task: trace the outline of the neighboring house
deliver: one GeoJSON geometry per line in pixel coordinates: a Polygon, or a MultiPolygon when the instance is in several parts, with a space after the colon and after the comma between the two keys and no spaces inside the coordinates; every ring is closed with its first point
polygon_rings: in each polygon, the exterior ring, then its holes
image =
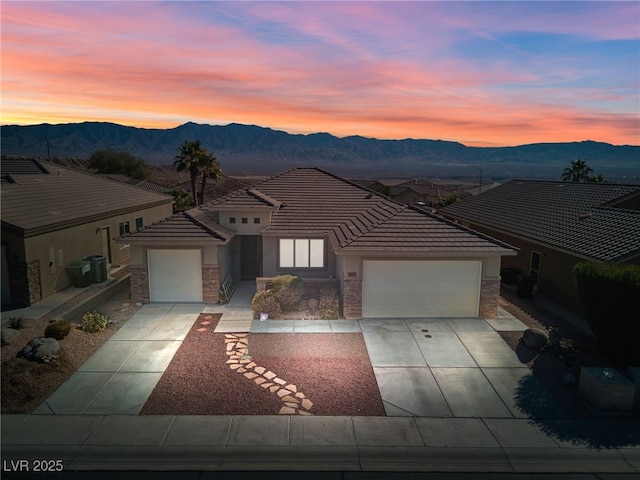
{"type": "Polygon", "coordinates": [[[72,284],[72,278],[67,265],[90,255],[104,255],[109,263],[123,261],[129,257],[128,245],[114,243],[113,238],[172,215],[172,197],[150,192],[108,180],[95,175],[83,173],[54,164],[36,160],[2,158],[1,164],[2,276],[2,304],[19,307],[27,306],[72,284]]]}
{"type": "Polygon", "coordinates": [[[146,302],[179,301],[218,302],[220,283],[230,276],[235,280],[260,280],[282,274],[294,274],[306,280],[331,282],[339,286],[344,316],[348,318],[373,317],[495,317],[498,309],[500,260],[503,255],[516,255],[515,250],[503,243],[416,208],[396,203],[368,189],[316,168],[300,168],[287,171],[197,208],[184,212],[137,232],[124,235],[118,242],[131,244],[131,268],[132,300],[146,302]]]}
{"type": "Polygon", "coordinates": [[[465,198],[471,194],[469,184],[458,184],[446,182],[436,182],[416,179],[407,181],[405,180],[386,180],[382,179],[369,184],[368,188],[388,196],[393,200],[405,204],[424,204],[425,206],[434,207],[442,200],[454,195],[459,198],[465,198]]]}
{"type": "Polygon", "coordinates": [[[166,194],[170,193],[171,189],[157,183],[146,180],[139,179],[131,177],[127,175],[121,174],[101,174],[102,177],[115,181],[133,186],[152,192],[166,194]]]}
{"type": "Polygon", "coordinates": [[[520,250],[516,257],[503,258],[503,267],[517,268],[532,276],[539,292],[577,313],[584,314],[572,269],[577,262],[586,261],[640,264],[640,186],[611,184],[513,180],[501,186],[440,210],[444,216],[515,246],[520,250]]]}

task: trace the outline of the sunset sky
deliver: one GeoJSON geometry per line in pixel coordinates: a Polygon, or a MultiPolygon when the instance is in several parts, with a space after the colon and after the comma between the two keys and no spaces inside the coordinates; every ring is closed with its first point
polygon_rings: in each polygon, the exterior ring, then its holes
{"type": "Polygon", "coordinates": [[[63,2],[2,1],[2,125],[106,121],[147,128],[172,128],[188,121],[210,124],[246,123],[297,133],[328,132],[338,136],[357,135],[381,138],[424,138],[450,140],[480,147],[587,140],[640,145],[640,2],[626,2],[371,2],[155,2],[149,1],[63,2]]]}

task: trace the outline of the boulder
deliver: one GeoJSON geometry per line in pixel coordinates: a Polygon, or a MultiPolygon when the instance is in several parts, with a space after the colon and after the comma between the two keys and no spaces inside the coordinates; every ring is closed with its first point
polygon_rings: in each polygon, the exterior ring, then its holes
{"type": "Polygon", "coordinates": [[[522,340],[525,345],[530,348],[536,350],[540,350],[546,346],[548,342],[548,337],[547,333],[539,329],[535,328],[529,328],[523,332],[522,340]]]}
{"type": "Polygon", "coordinates": [[[18,330],[8,327],[2,327],[0,336],[1,340],[1,345],[3,346],[11,344],[17,337],[19,333],[18,330]]]}
{"type": "Polygon", "coordinates": [[[53,361],[58,358],[60,351],[60,346],[57,340],[53,338],[38,337],[31,340],[17,355],[32,361],[40,361],[46,363],[53,361]]]}

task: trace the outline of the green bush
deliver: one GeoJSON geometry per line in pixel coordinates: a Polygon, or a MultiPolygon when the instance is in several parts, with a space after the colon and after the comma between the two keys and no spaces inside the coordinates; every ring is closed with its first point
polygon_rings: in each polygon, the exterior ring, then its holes
{"type": "Polygon", "coordinates": [[[45,332],[44,336],[47,338],[53,338],[57,340],[60,340],[66,337],[70,333],[72,326],[68,321],[62,320],[57,320],[52,322],[45,328],[45,332]]]}
{"type": "Polygon", "coordinates": [[[24,321],[23,317],[11,317],[9,320],[8,325],[10,328],[18,330],[24,328],[24,321]]]}
{"type": "Polygon", "coordinates": [[[278,300],[271,290],[266,290],[264,291],[258,291],[254,296],[251,303],[253,312],[254,319],[258,319],[261,313],[268,313],[270,318],[278,318],[281,314],[281,308],[278,300]]]}
{"type": "Polygon", "coordinates": [[[326,288],[321,291],[318,309],[322,319],[336,319],[340,317],[340,301],[337,289],[333,288],[326,288]]]}
{"type": "Polygon", "coordinates": [[[88,333],[93,333],[104,330],[107,325],[107,317],[95,311],[85,313],[82,318],[81,329],[88,333]]]}
{"type": "Polygon", "coordinates": [[[268,288],[275,293],[288,289],[297,289],[302,290],[303,284],[302,280],[296,276],[288,274],[284,275],[280,275],[272,278],[269,282],[268,288]]]}
{"type": "Polygon", "coordinates": [[[589,324],[597,339],[604,353],[613,360],[631,365],[640,363],[640,349],[637,344],[640,337],[640,272],[640,266],[630,265],[625,264],[621,265],[602,263],[579,263],[574,268],[579,292],[589,324]]]}

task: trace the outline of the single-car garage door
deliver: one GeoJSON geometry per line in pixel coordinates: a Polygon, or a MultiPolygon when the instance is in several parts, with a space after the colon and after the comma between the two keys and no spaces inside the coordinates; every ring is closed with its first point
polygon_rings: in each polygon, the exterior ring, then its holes
{"type": "Polygon", "coordinates": [[[202,286],[202,276],[201,251],[196,249],[183,249],[179,250],[167,249],[152,249],[147,251],[150,302],[199,302],[203,301],[202,286]]]}
{"type": "Polygon", "coordinates": [[[362,308],[363,317],[377,318],[438,317],[477,317],[478,313],[481,276],[481,260],[444,261],[372,261],[363,261],[362,308]]]}

